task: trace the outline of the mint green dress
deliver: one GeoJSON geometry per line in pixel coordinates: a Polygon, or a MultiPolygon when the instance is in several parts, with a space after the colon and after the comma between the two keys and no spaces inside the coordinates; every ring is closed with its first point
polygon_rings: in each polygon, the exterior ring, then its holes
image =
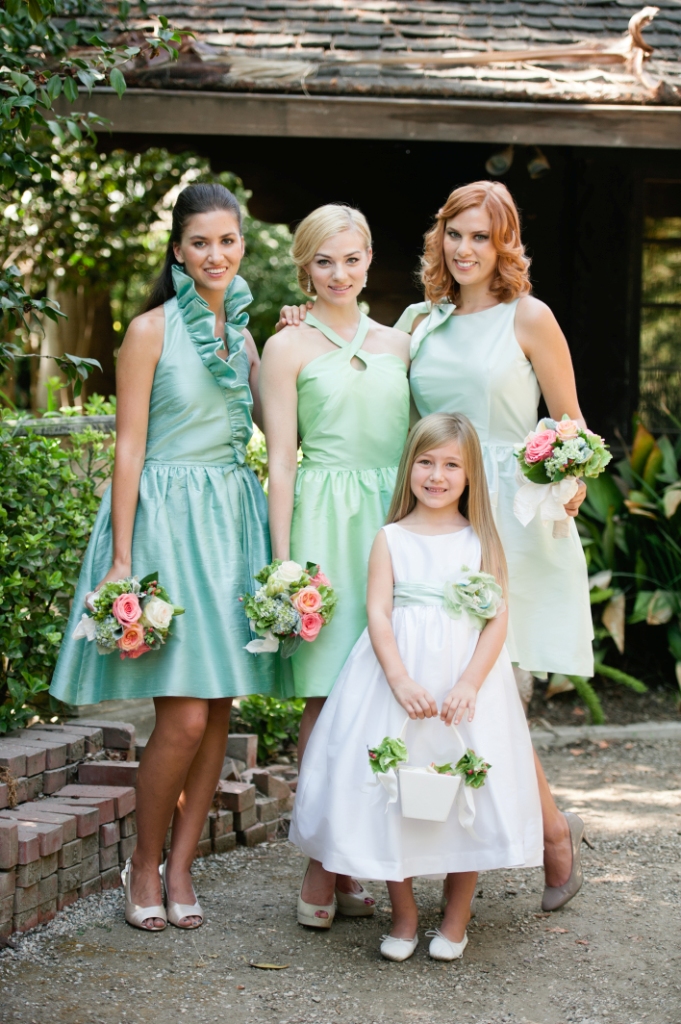
{"type": "Polygon", "coordinates": [[[71,637],[84,610],[84,599],[108,571],[112,561],[111,490],[106,491],[91,535],[50,691],[56,697],[72,705],[97,703],[103,700],[173,696],[220,698],[275,691],[275,659],[251,655],[242,649],[252,637],[238,597],[254,587],[253,574],[270,561],[266,503],[260,484],[245,463],[246,447],[252,432],[249,362],[240,330],[249,322],[245,309],[253,299],[244,281],[236,276],[226,293],[226,339],[214,337],[216,319],[188,276],[176,265],[172,268],[176,296],[165,303],[165,329],[162,353],[156,369],[151,393],[145,463],[142,471],[132,545],[132,573],[141,578],[153,572],[185,614],[174,619],[171,636],[164,647],[135,659],[121,660],[118,654],[98,655],[95,643],[71,637]],[[226,361],[216,354],[225,347],[229,353],[226,361]]]}
{"type": "Polygon", "coordinates": [[[573,519],[568,538],[558,539],[536,517],[524,528],[514,515],[512,503],[518,487],[514,449],[537,424],[540,388],[533,368],[517,342],[514,327],[518,299],[471,315],[452,316],[455,306],[445,303],[433,306],[424,302],[409,306],[395,327],[410,332],[416,317],[428,314],[412,334],[410,380],[414,400],[421,417],[436,412],[462,412],[473,422],[480,440],[495,519],[507,559],[509,578],[509,629],[507,644],[513,663],[538,675],[554,672],[588,677],[593,675],[593,632],[586,561],[573,519]]]}
{"type": "Polygon", "coordinates": [[[297,473],[291,533],[291,558],[304,565],[308,561],[318,562],[338,593],[338,603],[333,620],[312,643],[304,642],[290,660],[293,672],[293,691],[297,697],[328,696],[352,648],[366,626],[366,590],[368,558],[375,536],[384,524],[409,424],[409,389],[405,362],[393,354],[374,354],[361,349],[371,321],[362,314],[356,336],[350,344],[308,312],[305,323],[316,328],[338,348],[310,361],[298,375],[298,428],[304,457],[297,473]],[[351,361],[356,355],[365,369],[355,369],[351,361]]]}

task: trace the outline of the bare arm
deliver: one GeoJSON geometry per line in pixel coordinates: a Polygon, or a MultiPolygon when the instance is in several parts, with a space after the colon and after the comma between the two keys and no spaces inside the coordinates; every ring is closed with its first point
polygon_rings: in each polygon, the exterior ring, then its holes
{"type": "Polygon", "coordinates": [[[487,623],[482,631],[472,658],[456,684],[449,693],[443,702],[441,713],[442,720],[449,726],[452,722],[459,724],[467,709],[469,723],[474,717],[477,694],[497,661],[506,638],[508,617],[508,612],[505,610],[487,623]]]}
{"type": "Polygon", "coordinates": [[[437,716],[437,707],[434,699],[430,693],[410,678],[400,656],[392,626],[393,594],[393,573],[388,544],[382,529],[374,541],[369,561],[369,571],[367,597],[368,629],[373,648],[395,698],[412,720],[437,716]]]}
{"type": "Polygon", "coordinates": [[[250,371],[249,374],[249,384],[253,400],[252,417],[257,426],[263,430],[262,409],[259,388],[259,377],[261,361],[253,338],[249,331],[245,329],[242,332],[245,339],[245,350],[249,360],[250,371]]]}
{"type": "Polygon", "coordinates": [[[159,308],[133,320],[127,332],[119,353],[116,372],[117,380],[116,447],[112,487],[113,564],[110,570],[98,585],[132,575],[132,538],[139,493],[139,483],[145,456],[151,391],[156,368],[163,346],[164,322],[163,309],[159,308]]]}
{"type": "MultiPolygon", "coordinates": [[[[551,310],[543,303],[529,295],[519,302],[516,314],[515,329],[519,345],[532,364],[551,417],[559,421],[565,413],[581,425],[586,426],[578,401],[574,371],[568,344],[551,310]]],[[[568,514],[574,516],[578,514],[579,507],[586,496],[586,486],[580,481],[578,493],[565,507],[568,514]]]]}
{"type": "Polygon", "coordinates": [[[290,536],[294,497],[294,488],[297,469],[297,392],[296,383],[300,365],[300,358],[290,338],[284,334],[270,338],[264,349],[260,375],[260,393],[268,455],[269,473],[268,495],[270,532],[273,557],[288,560],[290,556],[290,536]]]}

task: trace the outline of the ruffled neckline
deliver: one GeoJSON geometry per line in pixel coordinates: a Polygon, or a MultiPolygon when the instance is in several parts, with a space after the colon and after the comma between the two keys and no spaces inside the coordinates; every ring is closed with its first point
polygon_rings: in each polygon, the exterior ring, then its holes
{"type": "Polygon", "coordinates": [[[426,313],[426,317],[417,327],[412,334],[410,348],[410,359],[414,359],[427,335],[440,326],[448,319],[456,308],[456,304],[448,303],[439,303],[421,302],[409,308],[415,312],[411,323],[417,316],[426,313]]]}

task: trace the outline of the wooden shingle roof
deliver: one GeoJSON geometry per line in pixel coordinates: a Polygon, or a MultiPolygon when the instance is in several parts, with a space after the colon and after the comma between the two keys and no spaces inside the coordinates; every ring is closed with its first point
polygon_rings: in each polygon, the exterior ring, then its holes
{"type": "Polygon", "coordinates": [[[128,84],[133,87],[241,92],[448,98],[619,104],[681,104],[681,0],[659,0],[659,6],[641,11],[640,0],[439,0],[217,0],[149,0],[146,16],[133,9],[132,22],[135,33],[148,35],[154,28],[156,15],[164,14],[174,27],[194,34],[183,46],[178,63],[170,63],[163,55],[125,68],[128,84]]]}

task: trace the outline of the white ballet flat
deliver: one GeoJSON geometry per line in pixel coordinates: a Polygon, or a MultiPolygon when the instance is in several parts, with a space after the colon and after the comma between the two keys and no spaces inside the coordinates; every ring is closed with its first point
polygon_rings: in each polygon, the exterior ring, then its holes
{"type": "Polygon", "coordinates": [[[366,889],[360,884],[360,891],[356,893],[345,893],[336,888],[335,893],[337,911],[344,916],[355,917],[367,917],[374,914],[376,907],[376,901],[366,889]]]}
{"type": "Polygon", "coordinates": [[[185,905],[174,902],[168,896],[168,890],[166,880],[166,861],[159,869],[166,894],[167,908],[167,918],[171,924],[183,930],[192,930],[200,927],[203,923],[204,917],[202,909],[198,901],[191,905],[185,905]],[[200,917],[199,924],[184,925],[179,923],[186,917],[200,917]]]}
{"type": "Polygon", "coordinates": [[[387,959],[396,962],[401,962],[410,958],[413,954],[418,945],[418,934],[412,940],[399,938],[388,935],[383,935],[380,950],[382,956],[387,959]]]}
{"type": "Polygon", "coordinates": [[[125,919],[128,924],[142,930],[152,932],[159,932],[166,928],[168,920],[165,907],[161,905],[144,907],[134,904],[131,898],[131,858],[128,858],[121,872],[121,878],[125,891],[125,919]],[[145,927],[145,922],[151,919],[159,919],[164,922],[162,927],[145,927]]]}
{"type": "Polygon", "coordinates": [[[454,942],[446,938],[438,929],[426,931],[426,936],[433,936],[429,948],[429,954],[432,959],[443,961],[451,961],[462,958],[463,954],[468,942],[467,933],[465,933],[461,942],[454,942]]]}
{"type": "Polygon", "coordinates": [[[310,858],[306,858],[303,877],[297,903],[297,919],[299,924],[309,927],[321,929],[327,929],[331,927],[336,911],[336,906],[335,899],[330,905],[315,905],[305,902],[302,898],[302,891],[309,865],[310,858]],[[325,918],[316,916],[317,912],[324,912],[328,915],[325,918]]]}

